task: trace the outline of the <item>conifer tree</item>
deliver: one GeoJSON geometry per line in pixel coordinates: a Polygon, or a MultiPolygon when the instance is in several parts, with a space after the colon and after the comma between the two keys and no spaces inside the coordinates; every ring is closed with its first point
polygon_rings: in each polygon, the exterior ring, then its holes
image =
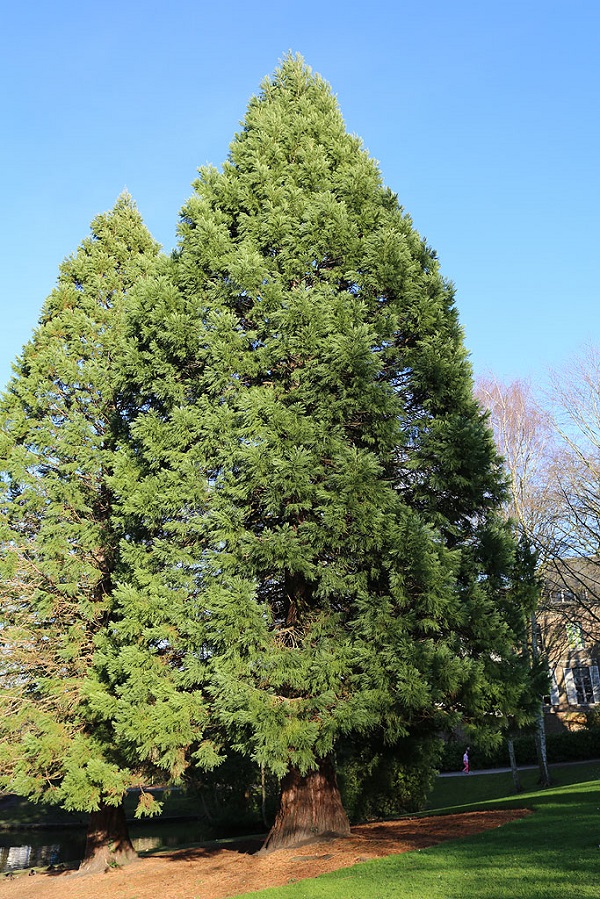
{"type": "Polygon", "coordinates": [[[98,216],[76,254],[63,261],[56,286],[43,307],[39,325],[16,364],[0,409],[0,559],[2,579],[1,606],[0,772],[4,788],[37,801],[59,804],[68,810],[91,811],[85,866],[104,867],[108,861],[123,861],[132,854],[121,801],[128,786],[139,782],[139,763],[106,720],[98,719],[89,698],[99,688],[94,670],[97,639],[114,619],[113,593],[121,573],[119,544],[124,534],[115,501],[114,458],[119,441],[126,435],[129,415],[118,373],[124,338],[127,295],[134,283],[151,272],[159,251],[128,194],[120,196],[112,212],[98,216]]]}
{"type": "Polygon", "coordinates": [[[168,278],[138,291],[133,316],[136,343],[130,361],[146,411],[134,424],[138,520],[154,526],[162,518],[170,536],[168,561],[164,541],[144,541],[137,595],[129,597],[130,621],[143,606],[143,566],[164,598],[175,578],[187,578],[191,599],[183,638],[174,621],[171,635],[191,673],[188,684],[210,698],[212,724],[223,729],[224,741],[282,777],[281,808],[266,845],[275,848],[328,832],[347,833],[348,823],[335,782],[335,750],[341,739],[365,735],[391,745],[412,735],[423,739],[463,720],[497,728],[526,689],[525,673],[511,651],[524,614],[508,589],[513,548],[509,532],[496,513],[504,491],[502,470],[486,422],[472,396],[471,375],[450,284],[441,276],[436,256],[415,230],[358,138],[348,134],[329,86],[297,57],[288,57],[252,101],[222,171],[204,167],[182,212],[179,247],[168,278]]]}

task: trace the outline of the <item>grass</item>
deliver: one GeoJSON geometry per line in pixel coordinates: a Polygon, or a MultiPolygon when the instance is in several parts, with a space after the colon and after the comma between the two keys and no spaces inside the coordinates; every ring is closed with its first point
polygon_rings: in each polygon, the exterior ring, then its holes
{"type": "MultiPolygon", "coordinates": [[[[529,803],[530,798],[541,804],[552,795],[553,789],[541,790],[538,785],[539,772],[537,768],[519,772],[523,790],[519,795],[514,793],[512,777],[510,773],[445,777],[439,777],[428,802],[426,814],[457,812],[499,807],[508,808],[532,807],[529,803]]],[[[582,763],[552,766],[551,773],[555,787],[564,787],[600,779],[600,762],[582,763]]]]}
{"type": "Polygon", "coordinates": [[[536,786],[536,771],[523,772],[523,785],[526,791],[515,797],[510,776],[501,774],[439,779],[430,802],[432,813],[451,813],[475,809],[528,807],[536,813],[498,829],[428,849],[364,863],[310,880],[251,894],[252,899],[414,899],[562,899],[575,895],[580,899],[597,899],[600,894],[600,766],[596,764],[553,767],[554,786],[543,791],[536,786]]]}

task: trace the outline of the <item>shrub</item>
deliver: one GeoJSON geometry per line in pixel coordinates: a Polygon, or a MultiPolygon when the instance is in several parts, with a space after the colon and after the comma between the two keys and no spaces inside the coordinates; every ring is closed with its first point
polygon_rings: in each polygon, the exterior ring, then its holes
{"type": "Polygon", "coordinates": [[[360,746],[345,744],[338,756],[338,779],[344,805],[351,822],[380,818],[386,818],[417,811],[423,808],[434,783],[440,758],[441,741],[435,739],[407,740],[398,742],[394,747],[369,744],[360,746]]]}

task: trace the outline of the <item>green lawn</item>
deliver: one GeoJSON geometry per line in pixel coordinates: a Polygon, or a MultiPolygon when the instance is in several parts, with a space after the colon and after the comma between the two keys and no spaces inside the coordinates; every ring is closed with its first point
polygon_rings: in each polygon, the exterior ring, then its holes
{"type": "MultiPolygon", "coordinates": [[[[464,811],[498,807],[507,808],[528,806],[533,808],[532,801],[538,804],[550,799],[555,788],[540,790],[538,786],[539,773],[537,769],[521,771],[522,794],[514,794],[512,778],[510,773],[445,777],[439,777],[429,800],[426,814],[464,811]]],[[[553,766],[550,771],[556,787],[566,787],[600,779],[600,762],[586,762],[567,765],[553,766]]]]}
{"type": "Polygon", "coordinates": [[[461,778],[440,778],[431,800],[432,810],[449,812],[488,808],[528,807],[535,810],[535,814],[495,830],[428,849],[365,863],[311,880],[247,895],[264,899],[566,899],[570,897],[598,899],[600,890],[600,765],[586,764],[552,769],[556,784],[545,791],[535,787],[536,771],[524,772],[523,781],[527,791],[515,799],[509,775],[477,775],[461,778]]]}

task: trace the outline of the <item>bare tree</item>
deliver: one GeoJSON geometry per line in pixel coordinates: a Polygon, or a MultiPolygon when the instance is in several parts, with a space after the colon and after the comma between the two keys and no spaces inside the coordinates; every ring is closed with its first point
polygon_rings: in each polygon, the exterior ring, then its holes
{"type": "MultiPolygon", "coordinates": [[[[481,405],[490,411],[490,420],[498,448],[504,459],[509,479],[507,514],[515,523],[519,534],[536,550],[539,562],[542,567],[552,555],[555,548],[557,507],[555,493],[557,462],[557,444],[552,416],[536,401],[530,383],[516,380],[508,385],[488,376],[475,383],[475,394],[481,405]]],[[[541,784],[546,787],[551,781],[547,760],[546,741],[543,706],[541,696],[535,726],[535,736],[541,784]]],[[[530,637],[524,651],[530,653],[534,665],[538,660],[539,652],[535,612],[532,612],[530,637]]],[[[520,790],[513,744],[509,734],[509,750],[515,790],[520,790]]]]}
{"type": "Polygon", "coordinates": [[[555,374],[552,379],[552,396],[555,426],[562,442],[562,463],[558,471],[556,480],[561,502],[561,514],[557,524],[557,540],[561,551],[555,553],[556,562],[553,567],[556,580],[561,582],[567,595],[576,594],[589,622],[593,625],[600,623],[599,603],[600,599],[600,349],[589,346],[571,365],[566,373],[555,374]]]}
{"type": "MultiPolygon", "coordinates": [[[[583,661],[589,668],[590,688],[598,699],[597,668],[589,654],[597,652],[600,632],[600,348],[588,347],[566,368],[554,374],[543,405],[537,401],[529,384],[522,382],[505,385],[492,378],[482,379],[476,387],[480,403],[489,409],[497,443],[505,459],[511,482],[508,512],[536,549],[544,587],[535,623],[542,628],[541,638],[529,641],[534,658],[540,647],[555,674],[561,671],[565,658],[583,661]]],[[[558,676],[553,689],[569,689],[558,676]]],[[[566,678],[571,668],[570,662],[564,670],[566,678]]],[[[538,630],[532,621],[532,635],[538,630]]]]}
{"type": "Polygon", "coordinates": [[[481,405],[489,410],[496,443],[503,458],[510,479],[507,512],[535,548],[541,565],[555,555],[557,535],[556,526],[560,505],[557,501],[556,473],[560,466],[557,436],[552,416],[536,399],[531,384],[520,380],[507,384],[490,377],[477,380],[475,387],[475,394],[481,405]]]}
{"type": "Polygon", "coordinates": [[[565,622],[571,619],[576,600],[584,635],[589,641],[596,640],[600,619],[600,349],[589,347],[565,370],[555,373],[545,407],[538,401],[530,384],[519,380],[506,385],[491,377],[481,379],[476,386],[476,394],[481,404],[489,410],[496,440],[510,477],[510,494],[508,512],[535,548],[546,585],[546,599],[552,599],[551,594],[561,594],[561,604],[552,603],[555,616],[562,612],[565,622]]]}

